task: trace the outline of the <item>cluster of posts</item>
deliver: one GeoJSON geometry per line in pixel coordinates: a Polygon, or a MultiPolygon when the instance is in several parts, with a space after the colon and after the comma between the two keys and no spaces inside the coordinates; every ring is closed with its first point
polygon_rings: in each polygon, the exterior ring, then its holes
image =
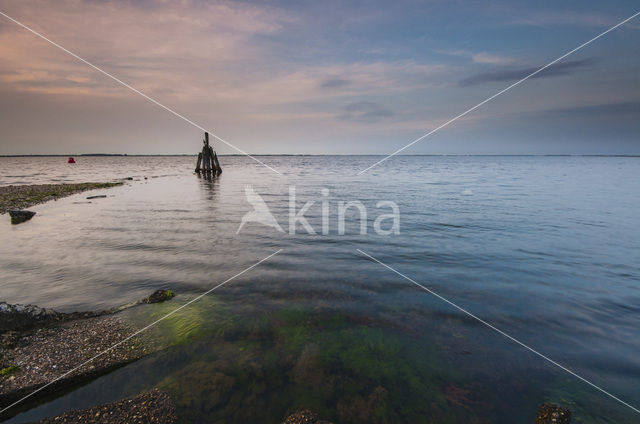
{"type": "Polygon", "coordinates": [[[201,152],[198,155],[197,163],[196,167],[195,172],[198,173],[202,172],[206,174],[219,175],[222,173],[222,170],[219,163],[217,155],[209,143],[209,136],[208,132],[205,132],[205,138],[203,141],[204,145],[201,152]]]}

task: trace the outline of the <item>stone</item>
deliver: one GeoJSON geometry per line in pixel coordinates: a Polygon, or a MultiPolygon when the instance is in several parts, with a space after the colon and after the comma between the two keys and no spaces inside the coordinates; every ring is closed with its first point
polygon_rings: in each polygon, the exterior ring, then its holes
{"type": "Polygon", "coordinates": [[[571,411],[568,409],[552,403],[544,403],[539,406],[537,416],[534,424],[570,424],[571,420],[571,411]]]}
{"type": "Polygon", "coordinates": [[[142,299],[140,303],[145,303],[147,304],[163,302],[163,301],[168,300],[174,297],[175,295],[171,290],[167,290],[159,289],[146,298],[142,299]]]}
{"type": "Polygon", "coordinates": [[[14,330],[24,330],[52,322],[61,320],[62,316],[65,315],[52,310],[48,310],[34,305],[12,305],[5,302],[0,302],[0,333],[14,330]]]}
{"type": "Polygon", "coordinates": [[[36,213],[36,212],[25,210],[10,210],[9,213],[11,220],[12,224],[17,224],[30,220],[36,213]]]}

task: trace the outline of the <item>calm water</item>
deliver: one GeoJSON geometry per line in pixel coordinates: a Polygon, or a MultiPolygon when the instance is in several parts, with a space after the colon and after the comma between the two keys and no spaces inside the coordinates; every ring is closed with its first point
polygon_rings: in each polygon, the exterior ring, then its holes
{"type": "Polygon", "coordinates": [[[244,157],[222,157],[223,175],[212,182],[193,175],[194,157],[80,157],[75,166],[65,164],[65,158],[0,158],[0,184],[101,181],[134,176],[125,186],[102,192],[109,197],[87,203],[86,193],[31,208],[39,213],[27,223],[12,227],[6,214],[0,222],[0,300],[12,303],[31,303],[62,310],[100,309],[133,301],[158,288],[170,288],[180,294],[168,304],[126,312],[142,326],[281,248],[282,252],[225,285],[152,332],[171,347],[11,419],[20,422],[109,401],[159,386],[172,393],[184,422],[277,422],[298,408],[309,407],[338,422],[484,422],[532,423],[538,403],[552,401],[570,406],[578,422],[638,423],[640,415],[470,318],[355,251],[361,249],[468,310],[634,406],[640,407],[640,158],[572,157],[397,157],[359,177],[354,174],[376,161],[376,157],[266,157],[260,158],[283,173],[282,177],[244,157]],[[260,194],[284,230],[288,230],[289,186],[295,186],[298,210],[307,200],[317,200],[305,215],[318,234],[310,235],[299,225],[294,235],[250,222],[236,235],[242,216],[251,209],[243,193],[247,184],[260,194]],[[378,201],[393,201],[400,207],[400,235],[376,235],[372,222],[390,208],[375,208],[378,201]],[[346,234],[338,234],[338,201],[362,201],[368,212],[367,235],[360,234],[357,216],[347,213],[346,234]],[[322,235],[321,189],[328,189],[328,234],[322,235]]]}

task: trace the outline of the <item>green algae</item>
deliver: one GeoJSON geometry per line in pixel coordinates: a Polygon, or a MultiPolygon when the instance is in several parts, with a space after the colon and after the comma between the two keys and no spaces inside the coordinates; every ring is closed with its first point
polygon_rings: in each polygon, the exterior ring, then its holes
{"type": "Polygon", "coordinates": [[[0,370],[0,376],[1,376],[5,377],[10,375],[17,371],[19,368],[19,366],[17,365],[12,365],[10,366],[9,366],[0,370]]]}
{"type": "MultiPolygon", "coordinates": [[[[310,312],[296,307],[234,315],[212,296],[202,304],[181,311],[161,322],[166,340],[176,345],[164,353],[164,359],[174,364],[180,363],[180,358],[189,357],[189,361],[180,365],[160,383],[160,387],[171,392],[184,420],[280,422],[286,414],[302,408],[309,408],[332,420],[343,423],[361,422],[380,423],[403,422],[427,422],[424,417],[431,417],[431,422],[448,423],[464,421],[467,411],[452,404],[443,391],[444,382],[460,381],[454,369],[447,370],[433,346],[422,343],[411,336],[378,326],[354,322],[348,315],[326,312],[310,312]]],[[[152,315],[159,316],[166,310],[156,307],[152,315]]]]}

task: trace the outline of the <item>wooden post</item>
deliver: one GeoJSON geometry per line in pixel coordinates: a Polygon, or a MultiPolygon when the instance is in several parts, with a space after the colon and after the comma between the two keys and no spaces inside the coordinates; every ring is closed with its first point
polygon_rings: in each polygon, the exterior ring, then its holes
{"type": "Polygon", "coordinates": [[[216,171],[217,175],[220,175],[222,172],[222,170],[220,166],[216,152],[214,150],[213,154],[213,158],[216,171]]]}
{"type": "Polygon", "coordinates": [[[205,132],[205,138],[204,142],[203,151],[204,167],[206,172],[210,172],[212,168],[211,163],[212,165],[212,160],[210,152],[211,150],[209,143],[209,136],[208,132],[205,132]]]}
{"type": "Polygon", "coordinates": [[[202,155],[201,151],[198,155],[196,168],[195,171],[195,172],[199,173],[201,170],[202,155]]]}
{"type": "Polygon", "coordinates": [[[210,162],[208,146],[205,144],[202,149],[203,163],[203,168],[204,172],[210,172],[210,162]]]}

